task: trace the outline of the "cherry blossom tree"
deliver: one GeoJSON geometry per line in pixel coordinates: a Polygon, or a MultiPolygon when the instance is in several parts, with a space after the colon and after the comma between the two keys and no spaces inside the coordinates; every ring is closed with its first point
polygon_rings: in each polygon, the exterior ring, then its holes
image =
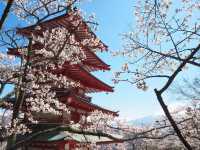
{"type": "Polygon", "coordinates": [[[137,88],[144,90],[148,90],[148,80],[155,78],[163,79],[165,83],[161,89],[156,89],[154,90],[158,100],[169,121],[180,140],[185,146],[188,149],[192,149],[190,144],[183,135],[175,120],[170,113],[163,99],[163,95],[175,80],[176,77],[184,71],[187,71],[187,67],[199,67],[199,53],[200,45],[199,41],[200,37],[200,27],[198,14],[200,5],[199,1],[179,0],[175,2],[170,0],[159,0],[141,1],[139,0],[135,2],[134,12],[135,24],[133,32],[125,33],[123,37],[125,41],[124,50],[114,52],[113,55],[122,55],[128,58],[128,62],[125,62],[121,71],[115,73],[114,83],[123,82],[128,82],[136,85],[137,88]]]}
{"type": "MultiPolygon", "coordinates": [[[[80,42],[76,40],[75,36],[66,29],[61,27],[43,31],[39,25],[42,22],[53,17],[72,10],[71,6],[81,1],[75,0],[17,0],[13,1],[5,1],[6,6],[1,19],[0,24],[1,33],[0,36],[0,45],[4,50],[0,52],[0,89],[1,99],[0,106],[9,110],[10,116],[10,120],[8,124],[1,127],[6,130],[6,137],[9,142],[7,149],[15,149],[38,136],[42,134],[54,131],[65,131],[69,134],[75,133],[87,135],[95,135],[108,137],[119,142],[120,144],[103,145],[99,146],[94,143],[87,145],[80,145],[80,147],[89,147],[93,149],[100,149],[104,148],[111,149],[114,147],[118,149],[126,149],[129,144],[138,145],[138,143],[145,143],[145,145],[153,148],[164,140],[167,144],[162,146],[168,148],[171,143],[177,143],[178,138],[189,150],[192,147],[199,148],[198,142],[199,138],[198,130],[198,104],[187,108],[185,117],[179,117],[170,113],[163,100],[162,95],[174,81],[175,77],[184,69],[186,69],[185,65],[188,64],[199,67],[198,51],[199,49],[199,33],[198,16],[194,15],[199,9],[199,1],[190,2],[186,0],[180,1],[180,5],[176,6],[169,0],[136,1],[138,2],[135,8],[135,15],[137,19],[137,27],[135,31],[123,35],[127,41],[124,51],[115,52],[115,55],[122,55],[130,57],[133,62],[125,63],[120,71],[116,73],[115,83],[125,81],[135,85],[140,89],[147,90],[148,86],[145,80],[153,78],[166,78],[166,83],[161,90],[154,89],[160,103],[164,110],[169,121],[165,118],[152,127],[144,128],[138,128],[127,124],[118,120],[111,114],[106,114],[97,110],[86,116],[83,115],[79,123],[70,122],[66,125],[62,125],[57,127],[44,130],[27,136],[25,140],[16,143],[16,134],[29,134],[31,130],[26,123],[37,124],[37,116],[40,112],[48,114],[59,115],[64,112],[70,116],[70,109],[57,99],[55,88],[66,89],[83,86],[81,84],[61,74],[56,74],[66,63],[71,64],[80,64],[86,57],[80,45],[91,46],[99,44],[99,40],[89,39],[80,42]],[[23,22],[33,26],[33,32],[28,38],[18,35],[15,27],[11,29],[2,28],[9,13],[13,13],[23,22]],[[14,86],[13,91],[4,95],[4,90],[7,85],[14,86]],[[137,64],[138,68],[132,71],[131,65],[137,64]],[[131,78],[124,79],[119,77],[124,74],[131,78]],[[42,35],[33,34],[40,31],[42,35]],[[187,125],[195,125],[194,129],[187,125]],[[113,134],[122,135],[117,138],[113,134]],[[9,47],[9,56],[6,51],[9,47]],[[83,126],[86,121],[88,126],[83,126]],[[19,57],[13,57],[12,53],[19,57]],[[9,103],[14,99],[15,103],[9,103]],[[132,81],[132,76],[136,77],[132,81]],[[172,16],[173,12],[177,15],[172,16]]],[[[78,27],[80,19],[72,23],[76,27],[78,27]]],[[[81,15],[79,10],[75,11],[81,15]]]]}
{"type": "MultiPolygon", "coordinates": [[[[39,25],[42,22],[55,16],[63,14],[67,11],[73,15],[82,15],[80,10],[72,10],[72,5],[81,2],[77,0],[17,0],[6,2],[6,7],[1,20],[1,27],[5,23],[8,13],[12,13],[18,17],[23,22],[32,26],[33,30],[31,35],[27,37],[22,36],[17,33],[16,29],[18,26],[11,29],[1,28],[0,40],[0,44],[3,50],[0,53],[0,81],[1,107],[9,110],[10,118],[9,122],[1,127],[2,129],[6,131],[5,139],[8,138],[7,149],[15,149],[23,144],[39,135],[53,131],[61,131],[66,130],[69,134],[74,133],[93,135],[106,136],[115,139],[107,131],[105,124],[110,124],[114,117],[112,114],[108,115],[101,112],[93,112],[88,116],[83,116],[79,123],[70,122],[66,125],[62,125],[55,128],[49,129],[30,135],[24,140],[16,143],[16,134],[27,134],[32,132],[27,124],[38,124],[37,116],[41,114],[61,115],[64,111],[66,115],[70,115],[70,110],[67,105],[59,101],[57,97],[55,88],[65,89],[69,89],[82,86],[81,84],[57,72],[61,70],[64,65],[80,64],[86,57],[82,47],[87,46],[93,47],[100,44],[100,41],[92,38],[80,41],[77,41],[74,34],[73,34],[65,28],[61,27],[54,28],[50,30],[43,31],[39,25]],[[4,95],[4,91],[9,84],[13,86],[13,91],[4,95]],[[97,124],[92,124],[86,128],[86,127],[82,125],[85,121],[92,122],[94,121],[99,123],[97,124]],[[43,34],[34,34],[37,32],[41,32],[43,34]],[[13,99],[15,103],[11,103],[13,99]],[[7,54],[7,49],[9,49],[7,54]]],[[[80,19],[71,22],[74,26],[78,28],[81,20],[80,19]]]]}

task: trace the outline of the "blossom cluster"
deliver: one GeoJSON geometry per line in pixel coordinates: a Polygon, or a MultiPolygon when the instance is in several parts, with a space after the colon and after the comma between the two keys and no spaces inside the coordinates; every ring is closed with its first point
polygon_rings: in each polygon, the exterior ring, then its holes
{"type": "Polygon", "coordinates": [[[62,27],[56,27],[58,28],[53,28],[51,31],[47,30],[45,32],[44,31],[42,36],[33,35],[33,40],[35,43],[39,43],[43,45],[43,48],[40,50],[35,50],[36,55],[37,54],[40,54],[45,57],[48,58],[55,58],[59,61],[59,65],[61,65],[65,62],[69,62],[71,64],[77,64],[86,59],[86,55],[85,55],[79,42],[76,41],[75,36],[75,35],[69,32],[66,28],[62,27]]]}
{"type": "MultiPolygon", "coordinates": [[[[113,55],[116,56],[120,55],[126,58],[125,63],[122,64],[122,69],[116,73],[117,77],[113,80],[116,84],[121,81],[129,81],[129,83],[134,83],[139,89],[146,90],[147,84],[145,80],[150,79],[153,77],[162,77],[166,78],[168,76],[179,66],[180,62],[186,58],[190,54],[191,50],[195,48],[199,43],[200,35],[199,37],[200,29],[199,18],[198,14],[200,10],[199,8],[200,2],[197,0],[192,1],[184,0],[179,0],[175,2],[171,0],[151,0],[147,1],[137,0],[135,3],[134,11],[135,21],[134,27],[134,31],[129,32],[123,34],[124,46],[122,50],[117,51],[113,52],[113,55]],[[137,77],[139,73],[140,77],[137,77]]],[[[198,62],[198,60],[194,58],[192,61],[198,62]]],[[[197,53],[195,57],[199,57],[197,53]]]]}
{"type": "Polygon", "coordinates": [[[111,126],[113,122],[114,124],[115,116],[112,114],[105,113],[103,112],[98,110],[94,110],[96,111],[91,112],[89,116],[86,117],[86,122],[90,125],[87,127],[87,131],[88,130],[96,132],[100,132],[109,133],[109,128],[110,130],[109,126],[111,126]]]}
{"type": "MultiPolygon", "coordinates": [[[[1,74],[1,80],[5,80],[8,85],[7,80],[15,75],[16,81],[11,83],[14,84],[13,95],[9,97],[16,101],[13,105],[6,96],[4,105],[16,115],[10,114],[10,123],[3,127],[7,129],[9,135],[23,134],[31,132],[27,124],[37,124],[39,120],[36,118],[47,114],[53,116],[70,115],[71,110],[67,105],[60,101],[58,90],[63,90],[63,92],[82,86],[79,82],[73,80],[66,75],[63,68],[69,65],[80,65],[86,58],[83,48],[95,49],[104,49],[105,47],[102,42],[88,31],[90,35],[86,39],[78,41],[76,35],[64,27],[57,27],[49,29],[45,29],[36,24],[52,17],[52,14],[58,14],[66,9],[67,4],[65,0],[14,0],[13,10],[18,17],[24,19],[29,22],[36,28],[32,30],[31,36],[27,40],[25,46],[15,48],[19,60],[16,61],[12,59],[14,65],[8,64],[4,65],[3,63],[11,58],[10,55],[5,55],[0,52],[1,74]],[[17,110],[13,111],[16,108],[12,106],[19,102],[21,107],[17,110]],[[8,68],[15,66],[16,63],[19,63],[18,67],[8,68]],[[12,116],[18,116],[15,118],[12,116]],[[18,113],[14,112],[18,111],[18,113]]],[[[105,113],[101,111],[94,111],[88,116],[87,116],[76,125],[72,120],[67,125],[82,129],[81,122],[86,121],[87,125],[85,131],[112,133],[110,127],[114,121],[114,115],[105,113]]],[[[83,23],[81,19],[73,19],[77,14],[72,15],[70,22],[76,29],[79,29],[79,25],[83,23]]]]}
{"type": "Polygon", "coordinates": [[[15,58],[6,54],[2,52],[0,52],[0,80],[1,82],[10,83],[8,82],[12,83],[16,81],[14,75],[18,72],[19,66],[19,65],[16,61],[15,63],[15,58]]]}
{"type": "Polygon", "coordinates": [[[22,19],[30,23],[31,24],[37,23],[38,21],[48,15],[50,15],[54,13],[58,12],[62,10],[65,10],[67,6],[67,4],[66,0],[15,0],[14,3],[13,10],[15,14],[17,17],[22,19]]]}

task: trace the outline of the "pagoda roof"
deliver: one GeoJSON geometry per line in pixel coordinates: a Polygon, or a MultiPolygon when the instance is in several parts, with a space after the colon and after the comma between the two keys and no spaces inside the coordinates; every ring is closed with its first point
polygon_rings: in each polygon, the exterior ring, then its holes
{"type": "MultiPolygon", "coordinates": [[[[114,140],[110,138],[104,136],[92,135],[87,135],[75,133],[71,134],[64,131],[58,132],[60,131],[54,131],[56,132],[45,133],[39,136],[32,141],[37,142],[54,142],[63,140],[66,141],[70,140],[75,141],[79,143],[83,143],[94,142],[98,144],[99,143],[112,143],[123,142],[119,140],[114,140]]],[[[116,135],[112,135],[113,137],[118,138],[123,138],[120,136],[116,135]]]]}
{"type": "Polygon", "coordinates": [[[84,67],[84,68],[89,71],[95,71],[99,69],[102,70],[110,70],[110,65],[108,65],[104,62],[95,54],[89,50],[87,49],[83,49],[86,56],[86,60],[83,60],[83,64],[87,65],[84,67]]]}
{"type": "Polygon", "coordinates": [[[64,67],[60,70],[57,71],[62,74],[65,75],[73,80],[80,82],[80,84],[84,86],[85,91],[89,93],[92,92],[98,92],[102,91],[107,92],[113,92],[113,87],[110,86],[100,80],[94,76],[85,69],[78,65],[74,65],[64,64],[64,67]]]}
{"type": "Polygon", "coordinates": [[[111,114],[115,116],[118,116],[118,111],[115,112],[97,105],[93,103],[92,103],[81,96],[79,96],[74,94],[70,96],[69,95],[66,99],[66,97],[62,97],[61,100],[64,103],[68,102],[67,103],[67,105],[72,107],[75,108],[82,109],[88,112],[91,112],[95,110],[98,110],[108,114],[111,114]],[[70,101],[67,100],[71,99],[70,100],[70,101]],[[65,101],[67,102],[64,102],[65,101]]]}
{"type": "MultiPolygon", "coordinates": [[[[31,145],[29,146],[46,146],[45,143],[52,143],[52,144],[48,146],[55,146],[56,142],[65,141],[74,141],[78,143],[87,143],[94,142],[98,144],[109,143],[119,143],[124,142],[120,139],[124,138],[120,135],[116,134],[111,134],[109,135],[117,139],[115,139],[115,140],[105,136],[93,135],[88,135],[80,133],[76,133],[64,131],[50,131],[52,132],[47,132],[37,136],[33,139],[31,141],[29,144],[31,145]],[[71,134],[72,133],[74,134],[71,134]]],[[[30,136],[35,134],[36,133],[41,131],[42,130],[50,129],[52,128],[48,126],[56,127],[60,125],[61,124],[56,124],[52,125],[48,123],[41,123],[43,124],[38,124],[36,125],[40,127],[40,129],[34,125],[32,125],[32,127],[34,130],[34,132],[28,135],[30,136]],[[36,128],[36,132],[35,130],[36,128]]],[[[17,141],[24,140],[26,137],[27,139],[27,134],[23,135],[18,135],[17,137],[17,141]]]]}
{"type": "Polygon", "coordinates": [[[92,38],[100,42],[99,43],[99,44],[89,48],[96,49],[107,50],[108,48],[108,46],[103,43],[100,39],[98,39],[94,32],[92,32],[86,21],[84,21],[82,17],[79,15],[78,11],[71,11],[67,13],[57,17],[45,21],[37,24],[37,25],[34,25],[23,28],[18,28],[18,33],[25,36],[30,37],[32,33],[34,33],[38,35],[42,35],[43,31],[44,31],[58,27],[63,27],[74,33],[77,40],[82,41],[86,39],[92,39],[92,38]],[[41,30],[35,30],[35,28],[36,26],[40,26],[41,28],[41,30]],[[81,21],[80,22],[77,27],[75,24],[77,21],[81,21]]]}

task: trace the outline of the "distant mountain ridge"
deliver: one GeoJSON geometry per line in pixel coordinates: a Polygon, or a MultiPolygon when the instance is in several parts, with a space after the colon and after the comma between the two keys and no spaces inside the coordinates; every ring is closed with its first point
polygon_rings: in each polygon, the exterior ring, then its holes
{"type": "Polygon", "coordinates": [[[159,120],[162,116],[147,116],[133,120],[129,121],[129,124],[135,126],[141,127],[148,126],[152,125],[155,121],[159,120]]]}

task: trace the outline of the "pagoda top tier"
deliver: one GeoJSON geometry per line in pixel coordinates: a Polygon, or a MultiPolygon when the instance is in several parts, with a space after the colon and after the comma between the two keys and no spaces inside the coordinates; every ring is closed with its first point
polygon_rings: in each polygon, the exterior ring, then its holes
{"type": "Polygon", "coordinates": [[[68,31],[74,34],[75,34],[77,40],[81,42],[82,41],[86,39],[94,39],[95,41],[99,41],[98,44],[98,45],[91,46],[88,48],[93,49],[107,50],[108,48],[108,46],[103,43],[100,39],[98,39],[94,32],[92,32],[90,28],[80,15],[78,11],[70,11],[67,13],[49,20],[39,23],[36,25],[30,26],[23,28],[18,28],[18,34],[20,34],[29,37],[33,34],[40,35],[41,35],[44,31],[54,29],[52,28],[62,27],[66,28],[68,31]],[[36,27],[40,26],[41,30],[36,30],[36,27]]]}

